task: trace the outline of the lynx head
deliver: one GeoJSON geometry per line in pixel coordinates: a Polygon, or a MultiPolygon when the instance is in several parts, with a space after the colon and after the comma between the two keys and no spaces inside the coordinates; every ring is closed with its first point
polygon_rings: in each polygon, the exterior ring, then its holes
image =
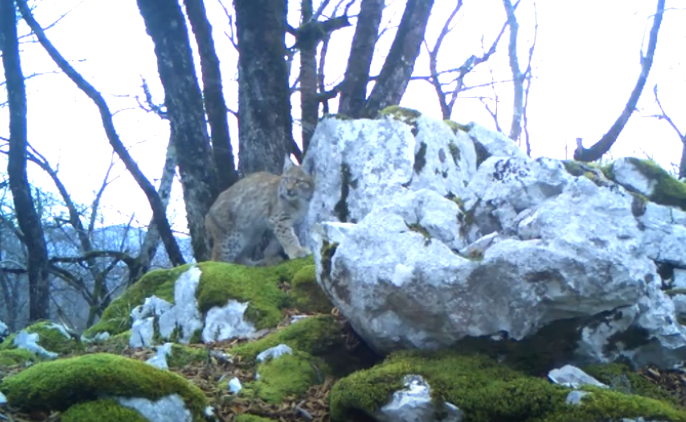
{"type": "Polygon", "coordinates": [[[286,157],[284,167],[279,186],[279,196],[289,202],[295,202],[300,201],[309,202],[313,196],[314,190],[314,181],[312,177],[306,173],[304,169],[300,166],[293,164],[289,157],[286,157]]]}

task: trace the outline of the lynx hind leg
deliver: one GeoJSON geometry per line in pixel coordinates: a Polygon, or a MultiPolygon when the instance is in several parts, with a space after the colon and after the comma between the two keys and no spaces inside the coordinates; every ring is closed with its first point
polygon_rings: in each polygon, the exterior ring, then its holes
{"type": "Polygon", "coordinates": [[[212,251],[212,260],[233,263],[240,263],[243,250],[246,243],[243,236],[240,232],[230,231],[220,238],[214,239],[214,243],[212,251]]]}

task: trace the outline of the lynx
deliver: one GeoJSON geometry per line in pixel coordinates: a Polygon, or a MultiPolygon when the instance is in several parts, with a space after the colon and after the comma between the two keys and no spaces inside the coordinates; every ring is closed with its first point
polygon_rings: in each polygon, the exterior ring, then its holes
{"type": "Polygon", "coordinates": [[[312,252],[301,246],[294,230],[294,225],[300,222],[306,213],[314,191],[314,180],[299,166],[294,164],[286,157],[282,177],[265,172],[259,172],[246,176],[221,194],[210,209],[205,219],[207,233],[212,242],[212,260],[230,262],[246,265],[273,265],[281,260],[279,253],[282,247],[289,259],[307,256],[312,252]],[[265,250],[263,259],[259,261],[251,260],[255,249],[261,244],[264,234],[271,232],[271,241],[265,250]]]}

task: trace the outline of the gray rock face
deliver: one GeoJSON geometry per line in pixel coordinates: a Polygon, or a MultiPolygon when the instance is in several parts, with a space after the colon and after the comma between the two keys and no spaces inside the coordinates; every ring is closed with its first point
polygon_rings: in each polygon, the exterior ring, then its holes
{"type": "Polygon", "coordinates": [[[456,136],[445,123],[421,116],[416,122],[416,137],[412,134],[413,129],[410,125],[393,119],[369,120],[365,119],[349,121],[331,118],[320,121],[308,150],[303,166],[313,168],[317,188],[310,204],[310,211],[301,226],[300,237],[307,243],[314,224],[325,221],[358,222],[368,214],[377,203],[388,200],[396,194],[406,190],[419,190],[427,188],[442,196],[461,196],[466,190],[467,183],[476,170],[476,155],[473,144],[466,133],[460,131],[456,136]]]}
{"type": "MultiPolygon", "coordinates": [[[[319,169],[315,206],[308,217],[319,283],[365,341],[380,353],[406,348],[432,349],[455,344],[467,336],[500,336],[520,340],[555,321],[573,318],[592,320],[578,329],[580,334],[577,352],[580,361],[607,361],[623,356],[640,365],[672,366],[686,357],[686,330],[677,322],[674,302],[661,291],[663,282],[655,265],[670,265],[676,277],[686,266],[686,213],[676,208],[642,202],[620,185],[606,179],[600,172],[593,178],[572,176],[561,161],[545,158],[529,159],[508,139],[472,124],[467,136],[489,154],[474,173],[468,158],[445,178],[455,178],[458,183],[427,179],[438,167],[444,137],[438,123],[421,116],[415,138],[402,123],[390,121],[327,121],[316,134],[307,156],[319,169]],[[359,180],[348,193],[349,222],[341,223],[332,211],[340,199],[341,175],[336,169],[350,157],[352,180],[359,180]],[[415,167],[420,136],[429,156],[440,156],[420,178],[415,167]],[[616,334],[639,332],[641,341],[618,340],[616,334]]],[[[472,148],[461,143],[467,157],[473,157],[472,148]]]]}
{"type": "Polygon", "coordinates": [[[394,392],[390,401],[379,409],[374,416],[376,420],[383,422],[431,422],[435,421],[450,422],[460,422],[464,419],[464,415],[462,411],[454,405],[450,403],[444,403],[441,410],[444,416],[440,419],[436,418],[437,409],[430,392],[431,390],[427,382],[420,375],[406,375],[403,381],[405,389],[394,392]]]}

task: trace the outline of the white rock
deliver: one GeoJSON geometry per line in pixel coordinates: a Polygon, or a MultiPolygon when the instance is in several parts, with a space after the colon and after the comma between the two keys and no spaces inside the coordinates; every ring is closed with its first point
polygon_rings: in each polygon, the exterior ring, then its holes
{"type": "Polygon", "coordinates": [[[242,386],[240,381],[238,378],[234,377],[229,381],[228,386],[229,392],[233,394],[236,394],[242,390],[242,386]]]}
{"type": "Polygon", "coordinates": [[[145,362],[160,369],[166,370],[168,369],[167,356],[171,355],[172,351],[172,343],[166,343],[161,346],[157,346],[156,350],[156,354],[145,362]]]}
{"type": "Polygon", "coordinates": [[[590,394],[589,392],[582,391],[578,391],[574,390],[576,391],[571,391],[567,396],[565,402],[567,404],[572,405],[576,405],[581,404],[582,398],[590,394]]]}
{"type": "Polygon", "coordinates": [[[1,392],[0,393],[0,405],[4,405],[7,404],[7,400],[5,395],[1,392]]]}
{"type": "Polygon", "coordinates": [[[35,354],[41,355],[50,359],[58,358],[59,354],[54,352],[48,351],[38,344],[39,338],[39,333],[29,333],[25,330],[21,330],[14,338],[13,342],[16,347],[22,349],[26,349],[35,354]]]}
{"type": "Polygon", "coordinates": [[[147,318],[135,320],[132,324],[130,337],[129,338],[129,346],[133,348],[148,347],[153,345],[154,329],[154,317],[147,317],[147,318]]]}
{"type": "Polygon", "coordinates": [[[193,420],[191,412],[187,409],[183,400],[177,393],[164,397],[156,401],[152,401],[148,399],[142,398],[116,397],[115,399],[122,405],[134,409],[151,422],[190,422],[193,420]]]}
{"type": "Polygon", "coordinates": [[[269,348],[258,354],[256,358],[258,362],[264,362],[271,359],[275,359],[280,357],[286,354],[292,354],[294,350],[287,345],[283,344],[279,344],[279,345],[269,348]]]}
{"type": "Polygon", "coordinates": [[[238,338],[252,338],[256,332],[254,325],[250,322],[245,320],[244,315],[249,303],[241,303],[232,299],[223,307],[214,307],[209,310],[205,319],[205,326],[202,333],[203,342],[207,343],[229,339],[238,338]]]}
{"type": "MultiPolygon", "coordinates": [[[[384,422],[426,422],[439,421],[435,418],[436,410],[435,405],[431,396],[430,387],[426,381],[420,375],[406,375],[403,380],[406,389],[394,392],[389,402],[380,408],[378,412],[374,415],[377,420],[384,422]]],[[[464,417],[463,412],[453,404],[449,403],[445,403],[441,413],[446,412],[440,422],[461,422],[464,417]]]]}
{"type": "Polygon", "coordinates": [[[672,284],[671,288],[675,289],[686,289],[686,269],[674,269],[674,274],[672,284]]]}
{"type": "Polygon", "coordinates": [[[187,344],[195,332],[203,328],[203,324],[196,297],[196,291],[201,275],[201,270],[196,266],[192,266],[177,279],[175,283],[174,296],[174,305],[159,316],[159,328],[160,334],[164,339],[169,339],[174,331],[177,327],[181,329],[180,343],[187,344]]]}
{"type": "Polygon", "coordinates": [[[640,193],[647,197],[649,197],[654,194],[655,189],[657,186],[657,182],[643,174],[633,161],[636,159],[623,157],[614,161],[612,168],[613,175],[615,180],[622,185],[627,187],[640,193]]]}
{"type": "Polygon", "coordinates": [[[476,123],[472,122],[468,125],[469,130],[469,134],[477,146],[477,149],[481,149],[482,153],[490,157],[513,157],[523,159],[528,158],[524,152],[510,139],[504,133],[492,131],[476,123]]]}
{"type": "Polygon", "coordinates": [[[548,377],[553,383],[576,389],[586,385],[590,385],[603,388],[608,388],[608,386],[600,382],[580,369],[572,365],[564,365],[566,366],[549,371],[548,377]]]}
{"type": "Polygon", "coordinates": [[[153,295],[145,299],[144,304],[136,307],[131,311],[131,316],[134,321],[145,318],[153,316],[159,316],[168,311],[173,305],[165,300],[153,295]]]}

